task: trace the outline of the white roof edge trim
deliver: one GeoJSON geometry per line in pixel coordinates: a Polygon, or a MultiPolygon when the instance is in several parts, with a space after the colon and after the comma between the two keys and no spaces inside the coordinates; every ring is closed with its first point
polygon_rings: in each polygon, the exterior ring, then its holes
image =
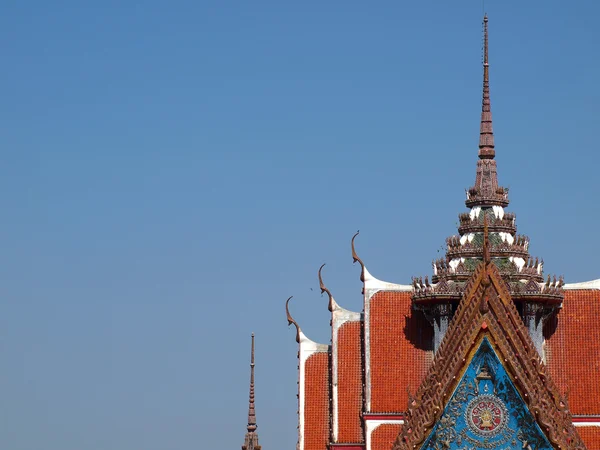
{"type": "Polygon", "coordinates": [[[365,266],[364,269],[364,286],[365,290],[378,290],[393,291],[408,292],[413,290],[413,287],[410,285],[404,285],[387,282],[378,279],[372,276],[365,266]]]}
{"type": "Polygon", "coordinates": [[[300,336],[300,341],[299,345],[300,347],[301,359],[303,356],[305,361],[310,355],[316,352],[323,352],[328,351],[330,345],[326,344],[321,344],[311,340],[300,330],[299,334],[300,336]]]}
{"type": "Polygon", "coordinates": [[[333,307],[332,316],[334,323],[340,325],[347,321],[355,321],[360,320],[362,313],[349,310],[342,307],[332,298],[333,307]]]}
{"type": "Polygon", "coordinates": [[[579,289],[586,290],[600,290],[600,278],[595,280],[575,283],[568,283],[563,286],[563,289],[568,290],[575,290],[579,289]]]}
{"type": "Polygon", "coordinates": [[[404,420],[365,420],[366,444],[366,449],[370,450],[372,447],[372,434],[375,429],[382,425],[390,424],[395,425],[402,425],[404,422],[404,420]]]}

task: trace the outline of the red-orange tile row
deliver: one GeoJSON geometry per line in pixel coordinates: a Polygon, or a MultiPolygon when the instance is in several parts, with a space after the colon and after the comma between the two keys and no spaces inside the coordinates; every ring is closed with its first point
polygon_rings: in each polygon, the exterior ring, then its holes
{"type": "Polygon", "coordinates": [[[371,450],[390,450],[392,447],[400,431],[401,425],[389,424],[383,424],[374,429],[371,436],[371,450]]]}
{"type": "Polygon", "coordinates": [[[600,450],[600,427],[596,426],[590,426],[586,427],[577,427],[577,430],[581,438],[589,450],[600,450]]]}
{"type": "Polygon", "coordinates": [[[347,322],[340,327],[337,338],[338,358],[337,364],[338,370],[338,431],[337,442],[356,443],[363,442],[363,435],[361,423],[362,401],[362,367],[361,344],[361,334],[362,322],[347,322]]]}
{"type": "Polygon", "coordinates": [[[329,442],[329,356],[327,352],[319,352],[310,356],[305,363],[305,386],[304,421],[304,450],[327,450],[327,446],[329,442]]]}
{"type": "MultiPolygon", "coordinates": [[[[545,328],[546,344],[545,348],[547,365],[552,378],[562,393],[568,393],[569,406],[573,415],[600,415],[600,391],[599,387],[600,365],[600,291],[588,290],[565,291],[563,307],[557,315],[547,323],[545,328]]],[[[592,448],[600,449],[600,444],[592,448]]]]}
{"type": "Polygon", "coordinates": [[[371,412],[402,412],[406,410],[408,400],[407,387],[414,393],[420,385],[431,362],[432,356],[431,346],[432,338],[432,328],[427,322],[423,313],[411,311],[411,292],[378,292],[370,299],[370,340],[371,412]]]}

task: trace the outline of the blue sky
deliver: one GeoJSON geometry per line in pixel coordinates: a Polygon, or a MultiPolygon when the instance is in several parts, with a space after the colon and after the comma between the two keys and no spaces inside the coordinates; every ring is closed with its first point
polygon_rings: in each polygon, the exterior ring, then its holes
{"type": "MultiPolygon", "coordinates": [[[[294,448],[296,440],[296,342],[284,319],[284,299],[294,294],[293,313],[311,339],[329,342],[327,301],[318,294],[317,269],[325,261],[324,278],[341,306],[361,310],[359,268],[352,265],[349,242],[358,228],[357,251],[377,278],[407,284],[411,276],[429,274],[431,260],[440,256],[446,237],[456,232],[457,215],[464,210],[464,190],[474,182],[481,97],[482,2],[337,2],[112,1],[90,2],[4,2],[1,17],[0,188],[3,210],[0,228],[3,239],[0,273],[0,393],[0,446],[7,450],[138,450],[240,448],[246,421],[250,333],[257,333],[257,416],[264,449],[294,448]]],[[[546,272],[564,274],[567,282],[599,278],[598,137],[600,6],[594,1],[513,1],[489,2],[491,92],[500,183],[509,187],[520,233],[531,236],[531,254],[544,258],[546,272]]]]}

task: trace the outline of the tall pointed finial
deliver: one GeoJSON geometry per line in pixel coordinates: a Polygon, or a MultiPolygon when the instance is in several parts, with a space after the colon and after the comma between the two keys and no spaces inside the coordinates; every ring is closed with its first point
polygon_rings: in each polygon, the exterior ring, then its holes
{"type": "Polygon", "coordinates": [[[484,38],[483,77],[483,87],[482,110],[480,130],[479,153],[480,159],[493,159],[495,155],[493,130],[492,125],[492,120],[489,85],[489,71],[488,48],[488,18],[486,13],[483,20],[484,32],[484,38]]]}
{"type": "Polygon", "coordinates": [[[484,15],[483,23],[484,33],[483,56],[483,85],[482,108],[480,127],[479,152],[479,160],[477,163],[477,168],[475,184],[467,192],[467,199],[465,203],[468,208],[476,206],[483,206],[487,207],[495,205],[505,207],[509,205],[508,190],[498,185],[497,170],[495,158],[495,149],[492,122],[489,82],[488,32],[488,16],[484,15]]]}
{"type": "Polygon", "coordinates": [[[258,434],[256,433],[257,425],[256,421],[255,404],[254,377],[255,360],[254,357],[255,350],[254,341],[254,333],[251,334],[251,352],[250,375],[250,385],[249,400],[248,419],[247,430],[244,443],[242,446],[242,450],[260,450],[261,448],[258,441],[258,434]]]}

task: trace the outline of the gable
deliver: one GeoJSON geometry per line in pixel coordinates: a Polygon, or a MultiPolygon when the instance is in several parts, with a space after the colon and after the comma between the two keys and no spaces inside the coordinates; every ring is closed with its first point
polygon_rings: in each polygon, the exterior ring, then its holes
{"type": "Polygon", "coordinates": [[[441,416],[421,449],[426,450],[436,450],[440,449],[457,450],[474,447],[495,448],[527,448],[528,444],[534,450],[553,450],[552,446],[539,427],[492,346],[486,334],[481,339],[441,416]]]}
{"type": "MultiPolygon", "coordinates": [[[[434,428],[443,426],[442,417],[456,388],[458,382],[468,370],[471,359],[482,336],[487,336],[492,345],[497,359],[524,400],[520,405],[516,403],[511,412],[531,411],[543,433],[552,446],[539,448],[586,449],[572,422],[572,417],[566,401],[551,379],[519,314],[508,289],[497,268],[490,262],[489,253],[484,252],[484,262],[479,265],[469,282],[453,319],[435,357],[432,365],[414,398],[410,398],[405,421],[394,445],[394,450],[411,450],[422,447],[432,434],[434,428]]],[[[504,450],[511,446],[489,447],[482,441],[477,448],[496,448],[504,450]]],[[[531,428],[529,434],[539,440],[539,436],[531,428]]],[[[440,446],[433,449],[451,448],[440,446]]]]}

